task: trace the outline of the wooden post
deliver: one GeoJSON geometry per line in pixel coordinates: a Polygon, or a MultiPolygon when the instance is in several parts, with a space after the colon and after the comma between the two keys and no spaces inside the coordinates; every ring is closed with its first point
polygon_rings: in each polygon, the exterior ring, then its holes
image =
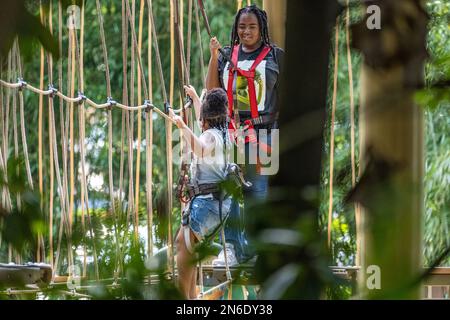
{"type": "Polygon", "coordinates": [[[422,270],[422,250],[423,174],[424,169],[423,152],[423,112],[413,101],[414,88],[418,86],[423,78],[423,62],[425,55],[426,16],[419,6],[415,6],[414,0],[387,4],[378,3],[383,14],[396,17],[396,21],[400,21],[413,13],[415,25],[406,27],[400,24],[381,26],[380,30],[373,31],[368,28],[365,21],[353,30],[354,44],[363,52],[364,60],[361,75],[361,93],[360,124],[361,158],[362,175],[353,195],[363,206],[362,214],[361,261],[362,268],[359,274],[359,290],[362,298],[401,299],[420,299],[420,292],[417,280],[422,270]],[[402,45],[412,48],[408,56],[397,57],[390,52],[383,52],[384,48],[402,49],[402,45]],[[379,36],[388,31],[392,37],[389,39],[379,36]],[[376,45],[367,47],[363,42],[369,40],[376,45]]]}
{"type": "MultiPolygon", "coordinates": [[[[280,74],[281,79],[279,93],[280,98],[279,139],[279,172],[270,179],[269,195],[266,202],[249,209],[250,222],[254,216],[254,224],[248,223],[246,227],[253,239],[261,239],[276,228],[283,229],[282,233],[300,234],[301,242],[293,246],[278,245],[270,246],[260,246],[255,268],[256,272],[255,277],[262,285],[262,299],[319,299],[323,291],[324,282],[317,268],[326,269],[327,259],[321,255],[322,241],[318,226],[319,216],[319,207],[318,198],[320,188],[326,109],[330,41],[337,13],[337,2],[322,0],[287,0],[286,41],[285,68],[280,74]],[[271,281],[277,281],[283,275],[292,271],[288,285],[278,290],[271,290],[271,281]],[[314,254],[298,254],[309,246],[316,248],[314,254]]],[[[273,131],[272,140],[276,136],[273,131]]]]}
{"type": "Polygon", "coordinates": [[[282,48],[285,48],[285,39],[286,27],[285,29],[286,21],[286,14],[287,0],[279,0],[275,1],[271,0],[263,0],[263,6],[266,11],[268,16],[268,20],[270,36],[272,42],[282,48]]]}

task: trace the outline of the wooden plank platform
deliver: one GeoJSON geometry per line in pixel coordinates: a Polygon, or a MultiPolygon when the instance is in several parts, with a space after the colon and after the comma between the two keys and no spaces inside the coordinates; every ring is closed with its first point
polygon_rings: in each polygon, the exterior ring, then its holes
{"type": "Polygon", "coordinates": [[[24,265],[10,264],[0,264],[0,287],[13,287],[17,288],[22,287],[29,285],[35,284],[39,286],[44,286],[49,284],[51,280],[52,274],[52,269],[50,265],[46,264],[28,264],[24,265]]]}

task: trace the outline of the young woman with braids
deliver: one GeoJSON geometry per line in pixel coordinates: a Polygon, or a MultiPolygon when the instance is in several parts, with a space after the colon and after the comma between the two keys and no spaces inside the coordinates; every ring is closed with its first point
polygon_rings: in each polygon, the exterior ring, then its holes
{"type": "Polygon", "coordinates": [[[217,233],[229,214],[232,200],[230,196],[223,198],[218,195],[220,189],[219,185],[226,177],[229,152],[231,145],[228,134],[227,97],[226,93],[223,89],[217,88],[209,91],[206,95],[202,106],[195,90],[192,86],[186,86],[185,91],[192,98],[197,118],[201,123],[202,133],[198,138],[184,122],[181,117],[177,116],[171,110],[171,117],[175,120],[177,127],[183,131],[183,137],[190,148],[193,152],[194,156],[191,166],[191,185],[195,185],[194,193],[183,215],[182,226],[177,237],[177,264],[179,272],[179,285],[186,298],[192,299],[196,297],[196,271],[193,263],[194,253],[193,248],[197,242],[204,240],[211,240],[217,233]]]}
{"type": "MultiPolygon", "coordinates": [[[[228,58],[227,59],[219,53],[220,44],[215,37],[210,40],[210,47],[211,55],[206,82],[207,89],[222,88],[227,91],[229,107],[229,115],[233,124],[232,129],[243,129],[246,136],[245,151],[246,162],[244,168],[246,179],[253,183],[252,187],[244,189],[244,204],[256,200],[265,199],[268,189],[268,175],[261,175],[259,163],[250,158],[250,150],[254,147],[271,152],[271,129],[277,129],[276,121],[278,116],[277,91],[280,77],[281,65],[284,55],[284,51],[270,42],[267,18],[266,12],[254,5],[242,8],[236,15],[231,34],[231,45],[223,48],[228,58]],[[267,138],[263,141],[259,139],[259,132],[262,128],[268,131],[267,138]],[[228,59],[232,61],[231,68],[228,59]]],[[[248,243],[243,226],[243,212],[240,212],[239,204],[234,201],[225,231],[227,242],[226,246],[228,261],[234,264],[250,259],[254,254],[248,243]]],[[[224,256],[222,251],[212,264],[219,265],[224,265],[224,256]]]]}

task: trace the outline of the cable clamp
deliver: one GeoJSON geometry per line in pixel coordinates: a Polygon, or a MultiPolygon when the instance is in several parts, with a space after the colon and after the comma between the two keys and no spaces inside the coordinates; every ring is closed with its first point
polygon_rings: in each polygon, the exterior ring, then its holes
{"type": "Polygon", "coordinates": [[[112,110],[112,106],[113,107],[117,105],[117,103],[115,100],[114,101],[112,97],[108,97],[107,102],[110,105],[106,108],[109,110],[112,110]]]}
{"type": "Polygon", "coordinates": [[[185,108],[185,110],[191,108],[192,108],[193,104],[193,101],[191,97],[189,96],[187,96],[185,102],[184,110],[185,108]]]}
{"type": "Polygon", "coordinates": [[[78,97],[80,100],[78,102],[79,105],[83,104],[86,101],[87,97],[82,93],[84,92],[79,91],[78,93],[78,97]]]}
{"type": "Polygon", "coordinates": [[[170,109],[172,108],[168,102],[165,102],[164,105],[164,109],[166,114],[170,113],[169,112],[169,108],[170,109]]]}
{"type": "Polygon", "coordinates": [[[27,82],[24,81],[23,78],[18,78],[19,90],[20,91],[21,91],[25,88],[27,87],[27,82]]]}
{"type": "Polygon", "coordinates": [[[49,95],[50,98],[54,98],[58,92],[58,91],[54,86],[53,84],[49,84],[48,87],[49,90],[51,90],[51,93],[49,95]]]}
{"type": "Polygon", "coordinates": [[[149,112],[153,110],[154,109],[154,105],[152,104],[150,100],[145,100],[144,103],[144,105],[147,107],[143,110],[148,113],[149,112]]]}

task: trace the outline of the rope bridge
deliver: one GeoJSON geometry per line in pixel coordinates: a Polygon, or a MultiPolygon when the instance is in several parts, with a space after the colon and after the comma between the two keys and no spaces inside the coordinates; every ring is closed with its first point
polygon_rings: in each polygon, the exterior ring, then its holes
{"type": "MultiPolygon", "coordinates": [[[[84,68],[85,3],[81,7],[79,34],[76,28],[68,27],[67,50],[66,94],[63,90],[63,63],[61,58],[57,63],[55,80],[53,56],[41,47],[39,85],[34,86],[23,79],[22,63],[19,43],[16,39],[7,57],[7,76],[0,74],[0,121],[3,137],[0,147],[0,167],[5,173],[6,182],[7,160],[10,149],[10,132],[12,126],[15,158],[19,158],[19,127],[16,115],[19,107],[20,131],[28,185],[34,190],[29,158],[26,133],[24,92],[28,91],[39,95],[38,114],[38,183],[42,212],[44,198],[48,196],[48,239],[39,233],[36,251],[36,262],[47,262],[52,268],[51,285],[56,285],[60,276],[56,274],[62,261],[61,252],[64,233],[67,244],[67,265],[72,266],[76,264],[72,244],[76,187],[76,181],[80,186],[81,222],[83,234],[88,230],[90,239],[94,239],[88,188],[85,138],[86,130],[86,107],[107,111],[108,142],[108,167],[109,201],[114,223],[114,235],[117,258],[114,264],[114,285],[123,273],[123,259],[129,223],[133,220],[134,242],[138,243],[140,177],[142,132],[142,112],[145,116],[145,170],[147,233],[147,257],[153,256],[152,157],[153,134],[153,111],[165,120],[166,140],[168,241],[167,252],[167,271],[175,278],[172,226],[173,177],[172,164],[172,119],[166,114],[174,101],[175,60],[177,60],[180,84],[180,108],[173,110],[187,119],[192,119],[190,103],[182,104],[182,84],[189,84],[190,80],[193,11],[195,15],[197,38],[201,59],[200,68],[203,85],[205,80],[205,71],[197,1],[187,0],[188,14],[187,47],[185,56],[183,33],[183,0],[170,0],[170,82],[169,95],[166,90],[155,22],[152,0],[140,0],[137,33],[135,24],[136,18],[136,0],[122,0],[121,20],[123,77],[122,102],[113,100],[108,52],[100,0],[96,0],[96,9],[105,74],[107,102],[96,102],[85,93],[84,68]],[[128,208],[125,234],[122,239],[117,230],[117,213],[113,172],[113,108],[122,111],[119,183],[118,192],[122,196],[125,185],[125,147],[128,146],[128,208]],[[48,149],[50,158],[48,164],[44,164],[44,96],[48,101],[48,149]],[[162,107],[158,108],[153,101],[153,66],[155,62],[161,90],[162,107]],[[147,70],[143,67],[144,7],[147,7],[148,37],[147,70]],[[56,190],[59,200],[59,217],[60,221],[56,249],[53,231],[58,215],[54,201],[56,177],[56,190]],[[55,115],[55,102],[60,106],[59,130],[61,134],[59,142],[57,138],[57,123],[55,115]],[[48,172],[49,190],[44,190],[44,165],[49,165],[48,172]],[[79,163],[75,162],[75,131],[78,127],[78,141],[79,163]],[[44,89],[44,72],[47,66],[48,89],[44,89]],[[136,161],[132,147],[136,138],[137,142],[136,161]],[[78,165],[81,173],[77,182],[75,170],[78,165]],[[134,136],[135,117],[137,120],[137,137],[134,136]],[[11,127],[10,112],[14,115],[11,127]],[[48,240],[48,251],[44,248],[48,240]],[[74,118],[77,111],[78,119],[74,118]]],[[[40,3],[40,20],[53,33],[53,10],[57,11],[57,36],[60,53],[63,47],[63,9],[60,1],[49,1],[47,9],[40,3]]],[[[232,278],[227,267],[227,281],[203,293],[202,267],[200,263],[200,278],[201,290],[199,297],[205,298],[218,291],[223,293],[225,288],[231,289],[232,278]]],[[[14,207],[8,187],[4,186],[1,191],[1,203],[8,211],[14,207]]],[[[97,258],[98,254],[95,241],[91,241],[96,283],[101,281],[97,258]]],[[[22,257],[9,246],[7,260],[22,263],[22,257]]],[[[87,248],[85,243],[83,249],[84,255],[82,277],[87,277],[87,248]]],[[[71,10],[69,19],[76,20],[75,10],[71,10]]],[[[18,194],[15,206],[20,207],[22,201],[18,194]]],[[[242,7],[242,0],[237,0],[237,8],[242,7]]],[[[74,276],[73,271],[69,268],[69,277],[74,276]]],[[[78,297],[88,297],[82,293],[78,297]]],[[[36,288],[25,292],[32,293],[36,288]]]]}

